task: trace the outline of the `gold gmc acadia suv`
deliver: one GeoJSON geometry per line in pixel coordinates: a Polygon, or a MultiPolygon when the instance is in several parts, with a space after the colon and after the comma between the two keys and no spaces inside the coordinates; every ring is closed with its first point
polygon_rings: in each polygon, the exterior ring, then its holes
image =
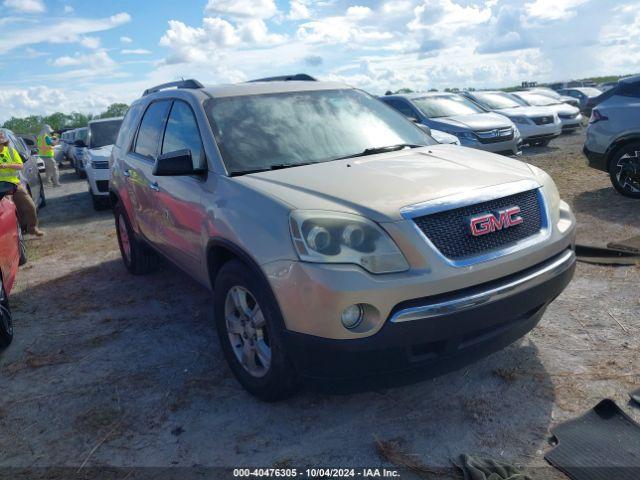
{"type": "Polygon", "coordinates": [[[148,88],[127,112],[112,152],[110,191],[120,249],[127,269],[136,275],[151,271],[161,254],[214,292],[212,302],[218,335],[229,366],[244,388],[262,400],[273,401],[292,394],[303,379],[349,385],[357,379],[406,378],[439,375],[494,352],[522,337],[537,324],[549,304],[570,283],[575,267],[575,219],[547,173],[522,161],[459,146],[437,144],[427,131],[367,93],[341,84],[321,82],[302,74],[207,88],[193,79],[148,88]]]}

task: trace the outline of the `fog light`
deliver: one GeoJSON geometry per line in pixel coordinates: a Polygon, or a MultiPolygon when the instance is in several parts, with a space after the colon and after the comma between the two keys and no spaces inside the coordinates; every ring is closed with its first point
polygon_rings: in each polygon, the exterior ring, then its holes
{"type": "Polygon", "coordinates": [[[356,304],[348,307],[342,312],[341,319],[343,326],[348,329],[353,329],[357,327],[362,322],[363,318],[364,310],[360,304],[356,304]]]}

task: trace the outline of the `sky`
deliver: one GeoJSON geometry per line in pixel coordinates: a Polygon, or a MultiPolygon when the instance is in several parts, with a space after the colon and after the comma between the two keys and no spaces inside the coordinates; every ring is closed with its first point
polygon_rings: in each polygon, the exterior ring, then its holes
{"type": "Polygon", "coordinates": [[[0,0],[0,122],[14,116],[78,111],[98,114],[113,102],[131,102],[150,86],[182,78],[196,78],[205,84],[232,83],[265,76],[305,72],[320,79],[341,81],[376,94],[405,87],[417,90],[452,87],[490,88],[516,85],[523,81],[558,81],[595,75],[640,73],[640,0],[189,0],[177,1],[0,0]]]}

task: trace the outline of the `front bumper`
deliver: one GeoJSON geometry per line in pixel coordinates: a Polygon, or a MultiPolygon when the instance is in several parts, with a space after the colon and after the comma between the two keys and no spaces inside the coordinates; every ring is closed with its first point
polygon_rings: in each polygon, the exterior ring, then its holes
{"type": "Polygon", "coordinates": [[[583,153],[586,157],[588,162],[589,167],[606,172],[608,172],[607,158],[605,154],[593,151],[588,148],[586,144],[583,148],[583,153]]]}
{"type": "Polygon", "coordinates": [[[549,303],[562,292],[572,278],[575,268],[575,255],[572,249],[568,249],[550,259],[516,274],[501,279],[458,291],[406,301],[396,305],[380,330],[370,337],[345,340],[335,340],[289,331],[285,332],[286,348],[301,376],[316,379],[328,379],[332,382],[357,378],[387,379],[393,382],[402,382],[419,377],[436,376],[459,368],[505,347],[527,333],[537,324],[549,303]]]}
{"type": "Polygon", "coordinates": [[[85,169],[87,176],[87,180],[89,184],[92,194],[98,196],[109,196],[109,188],[108,183],[110,179],[110,169],[95,169],[88,165],[85,169]]]}
{"type": "Polygon", "coordinates": [[[560,118],[563,132],[571,131],[576,129],[582,126],[582,122],[583,118],[582,114],[578,114],[575,118],[566,119],[564,118],[560,118]]]}
{"type": "Polygon", "coordinates": [[[518,155],[521,151],[522,140],[519,136],[506,141],[487,143],[483,143],[477,140],[471,140],[464,138],[460,139],[461,145],[466,147],[478,149],[490,152],[509,156],[510,155],[518,155]]]}
{"type": "Polygon", "coordinates": [[[530,124],[526,125],[518,124],[519,129],[524,143],[555,138],[561,134],[561,123],[549,123],[551,124],[540,125],[530,124]]]}

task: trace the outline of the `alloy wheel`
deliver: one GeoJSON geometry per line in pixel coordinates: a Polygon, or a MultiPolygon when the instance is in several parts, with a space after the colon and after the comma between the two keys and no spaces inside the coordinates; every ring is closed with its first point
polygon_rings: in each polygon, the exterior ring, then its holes
{"type": "Polygon", "coordinates": [[[627,152],[619,158],[616,164],[615,175],[618,183],[622,189],[632,193],[640,193],[640,151],[627,152]]]}
{"type": "Polygon", "coordinates": [[[268,373],[271,363],[271,349],[267,326],[263,313],[256,299],[246,288],[239,286],[234,286],[227,292],[224,309],[226,326],[229,340],[233,351],[238,361],[249,374],[255,377],[263,377],[268,373]]]}

